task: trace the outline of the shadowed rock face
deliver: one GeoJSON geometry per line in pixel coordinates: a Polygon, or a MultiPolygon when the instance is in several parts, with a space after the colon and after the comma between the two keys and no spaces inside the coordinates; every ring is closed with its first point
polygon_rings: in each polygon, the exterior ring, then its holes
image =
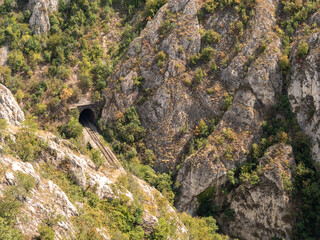
{"type": "MultiPolygon", "coordinates": [[[[318,30],[306,38],[297,41],[291,55],[292,69],[292,74],[288,86],[288,95],[293,111],[296,115],[299,125],[304,132],[311,137],[313,160],[320,163],[320,148],[319,143],[320,129],[319,125],[320,121],[319,113],[320,109],[320,81],[319,83],[320,71],[319,62],[320,58],[319,53],[320,35],[320,31],[318,30]],[[305,41],[309,46],[309,50],[308,55],[304,58],[298,56],[298,45],[305,41]]],[[[318,11],[312,18],[313,22],[319,24],[319,17],[320,13],[318,11]]],[[[302,32],[299,36],[304,34],[302,32]]]]}
{"type": "Polygon", "coordinates": [[[0,119],[6,119],[9,124],[14,125],[18,125],[19,123],[20,122],[24,120],[24,114],[20,108],[11,92],[4,86],[0,83],[0,119]]]}
{"type": "Polygon", "coordinates": [[[263,158],[259,159],[259,164],[256,171],[258,172],[259,180],[257,184],[244,183],[227,195],[225,201],[230,203],[229,209],[234,212],[232,221],[226,221],[226,216],[221,216],[218,218],[221,224],[222,230],[241,239],[253,240],[264,239],[271,239],[276,236],[285,239],[291,239],[293,231],[292,227],[295,222],[295,218],[296,206],[294,202],[290,197],[290,191],[288,191],[288,182],[292,182],[292,174],[295,167],[295,163],[291,146],[280,144],[268,148],[263,158]]]}
{"type": "Polygon", "coordinates": [[[258,134],[259,125],[258,121],[259,117],[254,110],[255,98],[250,91],[239,91],[235,97],[234,103],[230,109],[225,114],[213,133],[208,137],[209,141],[206,147],[197,152],[186,159],[178,173],[177,180],[181,185],[179,193],[176,200],[176,206],[179,211],[186,211],[194,216],[196,209],[196,197],[202,192],[210,186],[214,186],[218,187],[224,184],[226,180],[227,171],[245,162],[247,157],[247,152],[252,143],[254,136],[258,134]],[[231,139],[227,134],[228,131],[234,133],[235,138],[231,139]],[[229,153],[226,152],[229,147],[229,153]]]}

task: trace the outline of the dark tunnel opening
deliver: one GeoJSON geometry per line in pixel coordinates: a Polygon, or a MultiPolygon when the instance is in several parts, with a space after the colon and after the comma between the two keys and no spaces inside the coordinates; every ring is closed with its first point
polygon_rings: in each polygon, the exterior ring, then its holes
{"type": "Polygon", "coordinates": [[[80,114],[79,118],[79,122],[83,125],[84,123],[88,121],[94,124],[95,124],[95,116],[94,112],[90,109],[84,109],[80,114]]]}

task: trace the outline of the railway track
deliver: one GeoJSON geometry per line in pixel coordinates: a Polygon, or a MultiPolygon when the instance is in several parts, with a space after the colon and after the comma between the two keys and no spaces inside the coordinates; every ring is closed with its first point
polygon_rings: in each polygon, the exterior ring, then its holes
{"type": "Polygon", "coordinates": [[[101,141],[100,138],[100,136],[97,131],[95,126],[87,119],[83,118],[82,120],[81,118],[81,122],[87,132],[92,140],[97,146],[98,147],[110,166],[116,168],[122,168],[121,164],[113,153],[108,146],[104,146],[101,141]]]}

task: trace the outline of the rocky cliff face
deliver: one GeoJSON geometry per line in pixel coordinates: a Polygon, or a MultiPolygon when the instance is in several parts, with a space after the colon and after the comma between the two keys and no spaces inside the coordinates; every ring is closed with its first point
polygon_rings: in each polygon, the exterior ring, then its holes
{"type": "Polygon", "coordinates": [[[9,47],[6,45],[4,45],[4,46],[0,48],[0,66],[6,65],[5,64],[6,62],[8,57],[9,51],[9,47]]]}
{"type": "MultiPolygon", "coordinates": [[[[282,91],[282,73],[278,63],[282,53],[282,41],[277,30],[277,18],[280,1],[257,1],[250,7],[252,14],[248,19],[245,28],[238,28],[243,17],[230,7],[216,8],[214,13],[206,14],[197,1],[169,1],[148,24],[139,37],[132,42],[127,53],[127,59],[119,64],[113,82],[105,93],[107,101],[102,114],[103,122],[116,120],[119,113],[123,113],[128,107],[135,106],[138,110],[142,123],[147,130],[147,145],[157,154],[156,169],[162,171],[174,171],[178,163],[180,168],[176,180],[180,189],[176,199],[176,206],[179,211],[186,211],[191,214],[195,214],[198,207],[197,196],[211,186],[219,187],[226,183],[228,171],[246,162],[253,143],[257,142],[261,136],[262,121],[268,116],[268,111],[277,104],[282,91]],[[206,120],[214,118],[219,119],[216,128],[208,138],[208,144],[185,159],[181,158],[193,136],[193,130],[202,118],[206,120]],[[205,32],[212,29],[219,37],[214,42],[206,43],[205,32]],[[214,47],[213,58],[207,61],[202,59],[203,51],[209,47],[214,47]],[[196,85],[194,79],[200,67],[203,72],[203,79],[196,85]],[[233,96],[233,103],[225,107],[226,96],[233,96]],[[190,59],[195,55],[200,58],[200,62],[192,64],[190,59]],[[187,131],[180,132],[187,127],[187,131]]],[[[230,203],[237,213],[237,217],[244,217],[225,227],[226,232],[248,239],[263,238],[264,234],[271,237],[278,235],[290,239],[292,219],[286,219],[293,206],[289,200],[289,194],[284,191],[281,178],[282,173],[288,171],[291,179],[291,172],[284,165],[283,161],[293,162],[292,153],[289,147],[275,146],[267,155],[277,150],[285,152],[283,158],[275,157],[281,167],[277,172],[275,165],[271,165],[276,175],[270,178],[271,169],[262,174],[260,187],[240,187],[235,194],[240,198],[230,203]],[[264,194],[268,195],[261,205],[255,204],[263,198],[264,194]],[[247,200],[252,202],[251,209],[247,211],[247,200]],[[249,228],[259,229],[253,236],[249,228]],[[270,212],[263,212],[266,206],[271,206],[270,212]],[[270,217],[277,215],[277,219],[270,217]],[[240,227],[244,224],[249,227],[240,227]]],[[[291,101],[293,107],[298,106],[298,120],[303,129],[309,129],[310,135],[316,122],[307,125],[305,119],[307,108],[301,106],[297,99],[305,99],[304,95],[308,95],[305,91],[295,90],[304,84],[309,90],[314,92],[316,88],[311,86],[316,86],[317,72],[317,57],[306,57],[305,68],[295,67],[292,79],[296,79],[289,89],[289,96],[293,95],[300,96],[291,101]],[[306,83],[305,76],[309,79],[306,83]]],[[[316,49],[318,36],[315,32],[308,40],[311,51],[316,49]]],[[[265,160],[261,158],[261,166],[266,167],[265,160]]],[[[317,102],[316,93],[312,101],[317,102]]],[[[316,143],[313,148],[319,148],[316,143]]]]}
{"type": "Polygon", "coordinates": [[[24,120],[24,114],[15,100],[14,96],[12,94],[6,87],[1,84],[0,85],[0,119],[5,119],[10,124],[14,125],[18,125],[19,123],[20,122],[24,120]]]}
{"type": "Polygon", "coordinates": [[[236,35],[232,27],[239,19],[232,9],[228,8],[216,11],[213,15],[199,23],[196,12],[200,9],[195,1],[169,1],[148,24],[139,38],[135,39],[129,48],[128,53],[129,60],[120,64],[120,69],[116,75],[120,81],[120,86],[117,91],[106,93],[107,102],[102,115],[103,120],[115,119],[115,115],[133,105],[137,107],[142,120],[142,124],[148,129],[147,142],[157,155],[156,169],[164,171],[175,170],[175,166],[192,135],[190,131],[181,135],[180,130],[187,125],[189,130],[194,128],[201,118],[206,119],[223,116],[216,129],[210,136],[208,146],[185,160],[176,180],[181,184],[181,190],[177,202],[178,209],[192,212],[190,203],[192,199],[214,182],[222,182],[226,175],[227,170],[245,162],[247,154],[254,139],[259,137],[260,129],[259,125],[263,118],[263,111],[274,105],[281,89],[281,74],[279,74],[278,60],[281,54],[281,41],[274,31],[276,21],[274,17],[279,1],[258,1],[254,6],[255,13],[249,21],[241,39],[241,50],[237,52],[231,45],[235,43],[236,35]],[[194,91],[183,83],[188,79],[193,79],[199,68],[190,68],[188,59],[209,45],[214,47],[216,54],[207,66],[215,62],[220,63],[225,59],[229,63],[227,67],[221,66],[217,73],[205,72],[203,80],[194,91]],[[220,40],[210,45],[201,41],[199,33],[199,29],[212,29],[220,36],[220,40]],[[235,96],[232,106],[226,111],[223,107],[226,92],[235,96]],[[165,21],[174,22],[174,28],[164,34],[162,29],[165,21]],[[238,139],[230,140],[225,137],[227,131],[234,132],[238,139]],[[133,83],[138,76],[142,77],[141,83],[142,91],[133,83]],[[162,50],[165,56],[159,67],[159,54],[162,50]],[[212,95],[208,94],[207,88],[216,89],[212,95]],[[151,93],[147,96],[143,93],[146,89],[151,93]],[[188,23],[188,31],[184,28],[188,23]]]}
{"type": "MultiPolygon", "coordinates": [[[[177,235],[178,239],[186,239],[182,236],[187,233],[187,229],[181,222],[174,209],[169,205],[158,191],[143,181],[135,177],[130,180],[135,182],[136,186],[135,192],[128,191],[124,186],[118,185],[118,179],[128,175],[124,170],[114,170],[104,167],[97,171],[94,164],[88,157],[76,154],[70,149],[71,145],[67,141],[63,141],[49,134],[45,134],[45,137],[40,136],[38,137],[48,144],[47,148],[35,162],[31,164],[9,156],[0,155],[0,160],[1,168],[9,170],[2,172],[1,178],[3,179],[0,192],[5,192],[7,187],[16,184],[15,175],[20,172],[32,176],[36,182],[36,186],[31,192],[23,201],[22,208],[18,216],[17,226],[25,236],[33,237],[38,236],[39,227],[46,219],[58,218],[59,220],[53,228],[56,235],[57,239],[72,238],[77,232],[73,219],[86,209],[80,203],[74,202],[72,203],[64,191],[51,180],[46,175],[44,168],[52,166],[49,175],[53,172],[62,171],[69,175],[78,186],[85,190],[90,188],[94,189],[98,197],[102,199],[117,199],[121,194],[125,194],[129,198],[129,202],[134,200],[134,196],[138,191],[143,199],[143,221],[142,225],[145,231],[151,233],[163,211],[166,211],[177,225],[177,235]]],[[[110,239],[110,234],[105,228],[97,229],[105,239],[110,239]]]]}
{"type": "Polygon", "coordinates": [[[115,115],[119,112],[124,112],[128,107],[137,105],[142,124],[147,127],[148,131],[147,138],[148,147],[154,149],[158,156],[157,165],[159,170],[173,169],[175,160],[182,150],[183,146],[188,141],[188,136],[178,138],[179,128],[187,123],[192,126],[199,120],[201,116],[212,116],[217,110],[217,106],[214,106],[209,96],[195,96],[182,82],[182,76],[185,71],[188,57],[200,51],[200,44],[199,23],[196,15],[197,11],[196,1],[181,1],[170,1],[163,7],[159,11],[153,20],[149,22],[139,37],[134,40],[129,47],[128,54],[129,59],[121,64],[115,76],[116,79],[120,79],[120,87],[119,91],[106,93],[107,102],[103,111],[102,117],[104,121],[115,119],[115,115]],[[175,26],[174,31],[169,29],[165,30],[161,30],[165,21],[170,25],[174,22],[175,26]],[[141,76],[142,78],[140,90],[134,83],[134,80],[141,76]],[[163,53],[163,59],[159,61],[159,52],[163,53]]]}
{"type": "MultiPolygon", "coordinates": [[[[239,19],[232,9],[227,8],[217,11],[207,19],[200,22],[197,17],[197,12],[200,8],[196,1],[170,1],[163,7],[159,11],[153,20],[149,21],[147,27],[142,31],[141,36],[135,39],[131,44],[128,51],[128,60],[121,63],[115,77],[116,83],[105,95],[107,101],[102,114],[103,121],[114,120],[119,112],[124,112],[129,106],[136,106],[142,119],[142,123],[148,131],[146,141],[149,148],[153,149],[157,156],[156,168],[161,171],[175,170],[175,166],[192,135],[187,131],[181,135],[181,130],[187,126],[188,130],[192,130],[199,123],[200,119],[212,119],[224,114],[223,103],[225,94],[246,95],[247,101],[251,102],[256,112],[262,108],[267,109],[275,104],[282,86],[278,63],[281,53],[281,41],[272,28],[277,24],[274,16],[279,1],[258,1],[254,7],[255,13],[244,31],[241,41],[241,50],[237,52],[233,47],[236,40],[236,32],[232,29],[239,19]],[[209,63],[203,65],[204,76],[202,82],[196,87],[188,87],[188,82],[192,82],[199,68],[190,66],[189,58],[201,52],[205,48],[211,46],[215,49],[215,55],[209,63]],[[199,29],[203,30],[212,29],[220,36],[219,40],[212,44],[204,43],[199,33],[199,29]],[[222,65],[216,73],[206,70],[212,63],[220,63],[224,61],[230,64],[226,67],[222,65]],[[140,77],[142,78],[140,88],[134,81],[140,77]],[[214,89],[214,94],[210,93],[207,89],[214,89]],[[260,50],[263,44],[264,51],[260,50]]],[[[242,99],[242,97],[235,97],[236,101],[242,99]]],[[[252,130],[252,136],[256,135],[256,131],[252,130]]]]}
{"type": "Polygon", "coordinates": [[[297,211],[295,203],[291,197],[292,179],[292,175],[295,165],[291,146],[283,145],[276,145],[271,147],[266,151],[265,156],[259,159],[259,164],[256,170],[259,177],[259,182],[253,185],[249,183],[243,184],[228,194],[226,201],[230,203],[229,209],[233,212],[231,219],[224,215],[219,218],[223,230],[234,236],[238,236],[241,239],[271,239],[275,237],[286,239],[291,239],[293,230],[292,227],[295,221],[294,213],[297,211]]]}
{"type": "MultiPolygon", "coordinates": [[[[292,75],[289,80],[288,94],[292,108],[296,115],[299,125],[303,131],[311,137],[312,141],[312,146],[313,158],[316,162],[320,162],[319,132],[320,134],[319,123],[319,111],[320,107],[319,102],[319,95],[320,91],[319,80],[320,71],[319,64],[319,52],[318,48],[320,41],[320,33],[318,29],[306,36],[304,34],[302,29],[299,34],[291,55],[292,71],[292,75]],[[304,57],[299,55],[299,47],[303,43],[307,43],[309,47],[308,54],[304,57]]],[[[311,17],[311,24],[315,24],[319,27],[319,11],[311,17]]]]}
{"type": "Polygon", "coordinates": [[[10,157],[0,156],[0,160],[1,168],[8,169],[8,170],[1,174],[2,181],[1,184],[1,193],[3,194],[8,186],[17,184],[17,180],[15,176],[18,173],[23,173],[28,175],[35,179],[37,186],[24,201],[23,206],[17,220],[17,228],[26,236],[33,237],[38,235],[38,227],[47,219],[51,217],[53,218],[58,216],[63,218],[64,220],[59,221],[54,230],[58,239],[61,239],[65,237],[71,237],[75,231],[74,227],[70,220],[74,216],[78,214],[77,208],[72,204],[62,189],[52,182],[52,181],[41,178],[39,172],[36,172],[32,164],[23,162],[21,160],[10,157]]]}
{"type": "Polygon", "coordinates": [[[30,0],[28,4],[28,8],[29,8],[32,14],[30,18],[29,23],[31,28],[36,34],[47,33],[49,32],[50,28],[49,14],[54,13],[52,12],[57,11],[59,1],[55,0],[39,0],[41,1],[35,0],[30,0]]]}
{"type": "Polygon", "coordinates": [[[195,214],[196,209],[195,206],[196,197],[202,192],[210,186],[219,186],[226,182],[227,171],[246,161],[248,149],[250,149],[254,136],[258,133],[259,125],[257,119],[259,119],[254,108],[255,98],[250,91],[239,91],[235,97],[234,105],[225,113],[222,119],[214,131],[209,138],[209,142],[207,146],[185,160],[180,171],[178,172],[177,181],[181,186],[176,202],[176,206],[179,211],[186,211],[191,214],[195,214]]]}

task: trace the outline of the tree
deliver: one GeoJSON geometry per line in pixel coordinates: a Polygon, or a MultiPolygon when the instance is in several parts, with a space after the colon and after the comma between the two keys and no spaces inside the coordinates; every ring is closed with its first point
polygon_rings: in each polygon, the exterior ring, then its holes
{"type": "Polygon", "coordinates": [[[12,70],[16,72],[21,71],[19,70],[24,70],[27,66],[25,59],[22,52],[19,50],[13,50],[15,51],[11,51],[8,57],[8,63],[12,70]]]}
{"type": "Polygon", "coordinates": [[[42,141],[39,141],[38,136],[37,138],[36,132],[38,128],[37,121],[36,123],[37,118],[34,116],[28,115],[30,116],[27,116],[25,121],[22,123],[22,127],[16,136],[16,141],[11,143],[10,146],[17,154],[20,158],[20,159],[24,161],[29,162],[33,161],[37,159],[41,150],[41,147],[42,141]]]}
{"type": "Polygon", "coordinates": [[[154,227],[154,229],[151,235],[152,239],[155,240],[163,240],[167,239],[170,233],[170,227],[169,225],[163,217],[161,217],[160,219],[159,217],[158,225],[154,227]]]}
{"type": "Polygon", "coordinates": [[[1,131],[6,130],[7,126],[7,120],[5,119],[0,119],[0,129],[1,131]]]}
{"type": "Polygon", "coordinates": [[[197,72],[194,79],[194,83],[196,84],[200,84],[202,82],[204,74],[203,76],[203,72],[201,68],[200,67],[197,71],[197,72]]]}
{"type": "Polygon", "coordinates": [[[303,42],[299,44],[298,51],[299,56],[304,58],[304,56],[305,58],[309,50],[309,46],[307,42],[303,42]]]}
{"type": "Polygon", "coordinates": [[[52,228],[52,227],[44,225],[41,225],[39,228],[39,232],[40,234],[39,239],[42,240],[54,240],[55,238],[55,233],[53,229],[52,228]]]}
{"type": "Polygon", "coordinates": [[[281,70],[286,71],[290,66],[290,62],[287,55],[283,55],[283,57],[282,55],[279,61],[279,63],[281,70]]]}
{"type": "Polygon", "coordinates": [[[103,166],[104,161],[104,157],[102,155],[100,150],[96,149],[93,148],[91,151],[91,160],[95,163],[97,170],[102,164],[103,166]]]}
{"type": "Polygon", "coordinates": [[[72,117],[70,121],[65,125],[60,126],[59,129],[61,135],[63,135],[67,138],[72,138],[76,139],[81,137],[82,136],[83,128],[81,124],[74,118],[72,117]]]}
{"type": "Polygon", "coordinates": [[[5,219],[1,217],[0,218],[0,240],[21,240],[22,238],[22,234],[9,222],[5,219]]]}

